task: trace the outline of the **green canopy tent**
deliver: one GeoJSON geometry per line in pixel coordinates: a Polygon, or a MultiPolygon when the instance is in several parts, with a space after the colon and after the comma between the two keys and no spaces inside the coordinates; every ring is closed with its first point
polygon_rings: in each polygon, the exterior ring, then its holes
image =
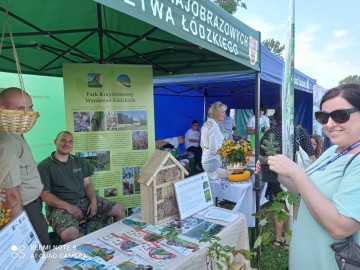
{"type": "MultiPolygon", "coordinates": [[[[69,63],[149,64],[153,66],[154,76],[199,73],[210,72],[251,70],[260,71],[260,59],[253,59],[251,65],[249,56],[251,49],[254,57],[259,56],[260,44],[260,33],[247,26],[209,1],[178,1],[153,0],[149,1],[131,0],[113,0],[109,1],[71,0],[54,1],[34,0],[8,0],[8,16],[23,73],[41,75],[62,76],[62,63],[69,63]]],[[[11,72],[16,70],[8,31],[6,31],[0,58],[0,70],[11,72]]],[[[6,11],[6,1],[1,0],[0,9],[0,21],[4,22],[6,11]]]]}
{"type": "MultiPolygon", "coordinates": [[[[257,75],[254,84],[256,89],[255,108],[259,108],[260,33],[242,23],[210,1],[189,0],[69,0],[53,1],[39,0],[0,0],[0,21],[5,23],[5,17],[8,17],[22,73],[62,77],[62,63],[131,64],[152,65],[154,76],[219,72],[231,71],[235,72],[252,71],[257,75]]],[[[16,72],[15,60],[11,44],[10,31],[5,27],[0,58],[0,71],[16,72]]],[[[255,150],[257,156],[260,149],[255,150]]]]}

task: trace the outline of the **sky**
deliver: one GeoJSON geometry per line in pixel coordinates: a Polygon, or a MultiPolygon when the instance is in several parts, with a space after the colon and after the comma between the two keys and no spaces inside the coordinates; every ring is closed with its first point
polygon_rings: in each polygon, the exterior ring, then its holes
{"type": "MultiPolygon", "coordinates": [[[[295,68],[310,77],[317,80],[317,84],[326,88],[331,88],[338,85],[338,82],[350,75],[360,75],[360,22],[359,18],[360,10],[360,0],[346,0],[342,1],[328,0],[317,0],[313,1],[305,0],[295,0],[295,68]]],[[[247,10],[240,8],[234,15],[239,20],[256,30],[261,32],[261,40],[272,38],[287,46],[286,41],[289,0],[243,0],[247,5],[247,10]]]]}

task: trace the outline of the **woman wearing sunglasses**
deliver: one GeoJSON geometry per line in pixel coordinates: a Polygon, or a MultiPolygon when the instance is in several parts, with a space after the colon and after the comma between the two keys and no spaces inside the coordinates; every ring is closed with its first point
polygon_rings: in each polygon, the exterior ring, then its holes
{"type": "MultiPolygon", "coordinates": [[[[328,149],[309,167],[304,171],[295,163],[284,155],[276,155],[269,158],[268,162],[271,169],[279,174],[279,181],[295,194],[301,195],[301,199],[297,218],[293,226],[293,232],[290,247],[289,270],[317,270],[321,269],[332,270],[338,269],[333,250],[329,246],[335,242],[345,242],[347,237],[353,235],[358,245],[360,244],[360,155],[356,156],[360,151],[360,84],[344,84],[327,91],[323,97],[320,104],[321,111],[315,113],[316,120],[321,123],[325,134],[334,145],[328,149]]],[[[257,169],[261,169],[258,164],[257,169]]]]}

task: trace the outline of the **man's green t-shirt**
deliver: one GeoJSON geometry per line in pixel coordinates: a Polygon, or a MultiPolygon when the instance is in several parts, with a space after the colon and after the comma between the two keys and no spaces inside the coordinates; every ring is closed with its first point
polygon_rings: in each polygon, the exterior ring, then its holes
{"type": "Polygon", "coordinates": [[[84,188],[84,178],[91,176],[93,173],[90,167],[87,162],[84,158],[72,155],[69,155],[69,158],[67,162],[62,162],[56,159],[53,152],[49,157],[42,161],[38,165],[38,169],[42,180],[44,185],[44,191],[49,191],[60,199],[65,201],[69,203],[74,203],[82,199],[86,196],[84,188]]]}

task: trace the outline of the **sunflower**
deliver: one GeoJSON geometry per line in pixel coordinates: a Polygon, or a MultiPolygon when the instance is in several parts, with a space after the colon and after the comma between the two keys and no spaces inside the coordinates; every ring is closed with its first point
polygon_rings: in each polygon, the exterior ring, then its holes
{"type": "Polygon", "coordinates": [[[252,149],[250,143],[245,140],[241,140],[238,142],[233,141],[235,140],[226,140],[222,146],[222,147],[217,150],[217,153],[220,155],[224,165],[232,166],[235,167],[240,166],[244,166],[249,160],[248,156],[253,154],[252,153],[252,149]]]}

